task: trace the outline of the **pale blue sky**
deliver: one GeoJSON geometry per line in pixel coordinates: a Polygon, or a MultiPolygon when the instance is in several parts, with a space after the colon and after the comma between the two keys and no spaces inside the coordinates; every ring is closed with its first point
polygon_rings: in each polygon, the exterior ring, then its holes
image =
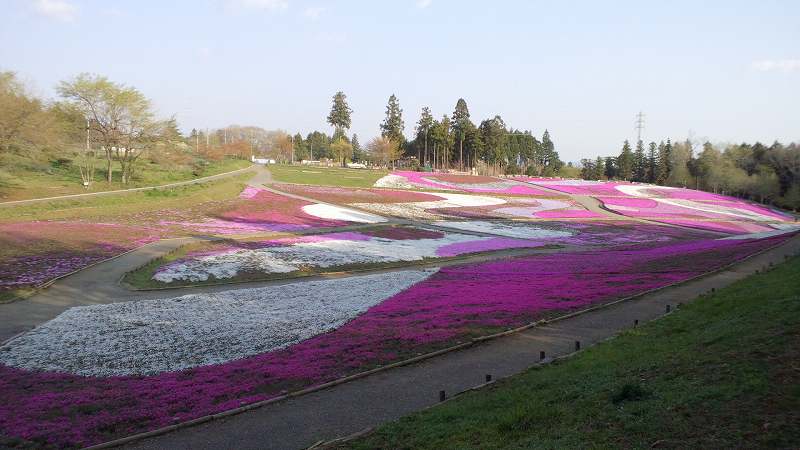
{"type": "Polygon", "coordinates": [[[616,153],[623,139],[635,139],[634,118],[640,108],[646,115],[645,139],[684,138],[689,134],[715,141],[800,141],[800,1],[580,2],[398,0],[388,1],[226,0],[168,1],[34,0],[1,0],[0,70],[15,70],[41,94],[50,97],[57,81],[82,72],[98,73],[138,88],[153,100],[162,114],[176,113],[183,128],[217,127],[232,123],[305,132],[315,129],[331,131],[325,120],[334,91],[344,90],[354,111],[352,130],[364,141],[377,134],[388,96],[395,92],[403,108],[408,138],[422,106],[430,106],[437,117],[452,111],[458,97],[466,98],[475,123],[500,113],[508,125],[540,133],[548,127],[564,160],[616,153]]]}

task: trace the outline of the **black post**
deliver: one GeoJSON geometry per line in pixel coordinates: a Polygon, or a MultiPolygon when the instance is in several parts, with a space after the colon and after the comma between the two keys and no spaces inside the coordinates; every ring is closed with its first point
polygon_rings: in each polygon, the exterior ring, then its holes
{"type": "Polygon", "coordinates": [[[637,327],[639,323],[639,321],[637,318],[634,322],[634,327],[637,327]]]}
{"type": "Polygon", "coordinates": [[[545,359],[546,355],[545,356],[545,351],[540,351],[540,361],[543,361],[545,359]]]}
{"type": "Polygon", "coordinates": [[[445,401],[446,398],[446,394],[444,390],[440,390],[439,395],[439,400],[440,402],[445,401]]]}
{"type": "Polygon", "coordinates": [[[575,351],[579,351],[581,347],[581,345],[580,341],[575,341],[575,351]]]}
{"type": "Polygon", "coordinates": [[[490,374],[486,374],[485,377],[485,382],[487,382],[487,383],[492,381],[492,375],[490,374]]]}
{"type": "Polygon", "coordinates": [[[666,311],[668,314],[671,310],[671,305],[667,304],[666,307],[666,311]]]}

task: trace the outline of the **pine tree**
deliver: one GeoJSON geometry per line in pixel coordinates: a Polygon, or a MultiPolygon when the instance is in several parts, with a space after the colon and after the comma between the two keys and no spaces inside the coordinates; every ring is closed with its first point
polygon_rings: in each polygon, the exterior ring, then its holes
{"type": "Polygon", "coordinates": [[[430,107],[423,107],[422,110],[421,115],[416,127],[417,139],[423,138],[424,146],[424,157],[422,160],[423,165],[427,165],[428,159],[428,140],[434,120],[430,112],[430,107]]]}
{"type": "Polygon", "coordinates": [[[647,171],[646,182],[651,183],[655,183],[656,179],[657,169],[657,144],[654,142],[650,142],[649,147],[646,164],[647,166],[647,171]]]}
{"type": "Polygon", "coordinates": [[[643,143],[640,139],[636,144],[636,149],[633,156],[633,173],[632,175],[633,181],[640,182],[645,181],[646,175],[646,169],[647,169],[645,152],[643,143]]]}
{"type": "Polygon", "coordinates": [[[625,140],[622,150],[617,162],[618,166],[619,174],[620,178],[627,181],[627,180],[631,179],[633,171],[633,163],[634,157],[628,140],[625,140]]]}
{"type": "Polygon", "coordinates": [[[656,177],[656,183],[660,185],[666,184],[671,172],[670,166],[671,154],[671,145],[669,139],[666,144],[662,141],[659,145],[658,150],[656,177]]]}
{"type": "Polygon", "coordinates": [[[351,116],[352,110],[347,103],[346,96],[342,91],[338,91],[333,97],[332,108],[327,118],[327,122],[334,127],[334,140],[344,135],[345,130],[349,129],[351,125],[351,116]]]}
{"type": "Polygon", "coordinates": [[[549,169],[559,160],[558,155],[554,148],[554,144],[549,134],[549,130],[545,129],[542,138],[538,163],[543,168],[543,172],[549,173],[548,167],[549,169]]]}
{"type": "Polygon", "coordinates": [[[399,102],[396,96],[393,93],[389,98],[386,110],[386,116],[383,122],[380,126],[382,136],[386,137],[395,142],[401,147],[405,144],[405,139],[403,134],[404,124],[402,117],[402,110],[400,107],[399,102]]]}
{"type": "Polygon", "coordinates": [[[617,169],[615,161],[615,158],[611,157],[605,157],[605,163],[604,174],[608,180],[611,180],[617,176],[617,169]]]}
{"type": "Polygon", "coordinates": [[[353,161],[363,161],[364,157],[358,138],[357,134],[354,133],[351,138],[351,142],[353,154],[353,161]]]}
{"type": "Polygon", "coordinates": [[[593,179],[598,180],[602,179],[604,174],[604,161],[602,157],[598,156],[595,163],[595,171],[593,179]]]}
{"type": "Polygon", "coordinates": [[[463,98],[459,98],[452,116],[452,131],[459,143],[459,170],[464,170],[463,159],[463,144],[466,132],[470,125],[472,125],[470,118],[470,114],[466,103],[463,98]]]}

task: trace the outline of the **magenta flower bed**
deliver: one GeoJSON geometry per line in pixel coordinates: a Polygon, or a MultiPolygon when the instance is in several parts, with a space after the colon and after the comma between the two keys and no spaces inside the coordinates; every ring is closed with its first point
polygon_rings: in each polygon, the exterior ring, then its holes
{"type": "Polygon", "coordinates": [[[0,432],[6,436],[59,446],[83,446],[164,426],[280,395],[284,391],[315,385],[382,364],[449,345],[471,337],[525,324],[537,318],[598,304],[695,276],[781,242],[789,236],[759,240],[739,241],[703,240],[657,247],[542,255],[495,262],[446,267],[425,281],[381,303],[340,328],[279,351],[217,365],[152,376],[97,378],[50,373],[38,373],[0,366],[0,432]]]}
{"type": "Polygon", "coordinates": [[[276,186],[279,190],[316,199],[320,201],[337,204],[364,203],[403,203],[433,201],[441,201],[441,197],[421,192],[405,190],[379,189],[375,188],[367,189],[352,189],[337,187],[312,186],[302,185],[283,184],[276,186]]]}
{"type": "MultiPolygon", "coordinates": [[[[665,223],[715,231],[739,234],[746,234],[774,230],[766,224],[756,222],[744,217],[736,216],[663,203],[655,200],[646,198],[620,197],[596,197],[608,208],[622,215],[657,221],[665,223]]],[[[726,202],[724,206],[742,209],[740,204],[733,202],[726,202]]],[[[762,214],[761,209],[753,211],[762,214]]],[[[745,204],[746,207],[760,208],[745,204]]],[[[784,222],[785,219],[776,219],[784,222]]],[[[716,205],[708,205],[712,207],[716,205]]]]}
{"type": "Polygon", "coordinates": [[[4,290],[38,285],[81,268],[161,238],[161,231],[145,227],[98,223],[37,221],[0,224],[0,290],[4,290]]]}
{"type": "Polygon", "coordinates": [[[587,218],[605,218],[605,215],[586,210],[568,209],[563,210],[554,210],[537,212],[535,216],[541,218],[556,219],[587,218]]]}
{"type": "Polygon", "coordinates": [[[616,186],[622,184],[632,184],[627,182],[605,181],[592,181],[563,179],[565,180],[540,178],[518,177],[519,179],[532,184],[551,189],[570,194],[581,195],[598,195],[613,196],[615,195],[624,196],[624,194],[616,189],[616,186]]]}
{"type": "Polygon", "coordinates": [[[512,179],[505,180],[499,178],[463,176],[452,177],[445,174],[436,174],[408,171],[396,171],[393,175],[401,176],[407,179],[411,184],[423,188],[451,190],[457,190],[474,193],[488,193],[514,195],[522,195],[546,197],[553,197],[554,194],[523,183],[519,183],[512,179]]]}
{"type": "Polygon", "coordinates": [[[194,232],[226,235],[265,232],[284,232],[295,231],[311,228],[323,228],[347,225],[347,221],[322,219],[305,213],[302,207],[313,203],[273,193],[263,189],[248,187],[241,193],[239,201],[227,209],[217,213],[212,216],[191,221],[162,220],[159,224],[167,226],[176,226],[194,232]]]}

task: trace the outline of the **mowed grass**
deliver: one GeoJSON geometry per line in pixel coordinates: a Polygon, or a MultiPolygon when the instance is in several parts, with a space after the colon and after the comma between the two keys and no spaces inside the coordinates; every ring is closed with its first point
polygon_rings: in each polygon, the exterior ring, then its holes
{"type": "Polygon", "coordinates": [[[135,181],[124,185],[120,181],[121,175],[119,168],[115,166],[112,183],[105,182],[105,162],[98,160],[95,181],[88,190],[83,187],[78,167],[73,165],[51,168],[49,173],[42,171],[27,170],[22,167],[12,168],[0,184],[0,201],[9,201],[106,191],[140,187],[155,186],[185,181],[232,171],[250,166],[250,161],[235,159],[226,159],[212,162],[198,170],[187,166],[175,167],[167,167],[155,164],[139,163],[135,181]]]}
{"type": "Polygon", "coordinates": [[[279,182],[316,185],[328,186],[351,187],[372,187],[376,181],[388,173],[386,170],[335,168],[308,166],[270,165],[266,167],[271,173],[274,180],[279,182]]]}
{"type": "Polygon", "coordinates": [[[227,178],[201,183],[168,188],[79,198],[52,200],[19,205],[0,206],[0,223],[39,220],[99,219],[110,220],[132,215],[139,212],[173,208],[183,209],[209,202],[236,199],[244,187],[246,181],[254,175],[248,171],[227,178]]]}
{"type": "Polygon", "coordinates": [[[382,427],[370,435],[347,444],[342,448],[371,449],[623,448],[800,448],[800,258],[795,258],[773,270],[743,280],[691,304],[662,319],[631,330],[614,339],[588,349],[572,358],[531,370],[487,388],[458,397],[449,402],[382,427]]]}

